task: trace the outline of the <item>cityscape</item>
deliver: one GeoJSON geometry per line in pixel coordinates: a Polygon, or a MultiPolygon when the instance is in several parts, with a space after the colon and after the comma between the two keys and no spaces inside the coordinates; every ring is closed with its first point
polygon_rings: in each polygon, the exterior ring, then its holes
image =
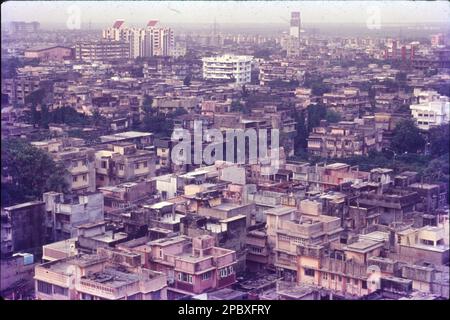
{"type": "MultiPolygon", "coordinates": [[[[9,1],[2,4],[1,47],[1,198],[0,297],[5,300],[140,300],[261,301],[245,310],[254,314],[270,314],[269,300],[449,300],[450,10],[449,2],[279,1],[56,1],[9,1]]],[[[229,310],[244,314],[245,308],[231,305],[229,310]]],[[[205,309],[208,318],[215,310],[205,309]]]]}

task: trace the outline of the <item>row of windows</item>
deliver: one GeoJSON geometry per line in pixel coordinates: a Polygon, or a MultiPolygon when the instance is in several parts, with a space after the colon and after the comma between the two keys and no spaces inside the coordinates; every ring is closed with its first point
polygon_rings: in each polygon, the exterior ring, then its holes
{"type": "Polygon", "coordinates": [[[428,114],[424,113],[424,114],[419,113],[418,116],[419,117],[434,117],[434,114],[428,114]]]}
{"type": "Polygon", "coordinates": [[[233,266],[229,266],[224,268],[219,269],[219,272],[220,278],[224,278],[229,276],[230,274],[231,276],[234,272],[233,266]]]}
{"type": "Polygon", "coordinates": [[[180,272],[182,273],[178,273],[178,280],[184,282],[192,283],[192,275],[184,273],[180,272]]]}
{"type": "Polygon", "coordinates": [[[60,286],[54,285],[51,284],[43,281],[39,281],[38,279],[37,284],[37,291],[46,294],[51,295],[52,293],[67,296],[68,294],[68,289],[60,286]],[[53,291],[52,289],[53,287],[53,291]]]}
{"type": "MultiPolygon", "coordinates": [[[[333,282],[337,277],[337,279],[339,282],[343,281],[343,277],[339,275],[336,276],[335,274],[330,274],[330,278],[333,282]]],[[[367,281],[365,281],[361,280],[361,284],[363,289],[367,289],[367,281]]],[[[328,280],[329,276],[328,278],[329,274],[327,273],[322,273],[322,279],[324,280],[328,280]]],[[[354,285],[358,285],[360,280],[356,279],[353,279],[353,283],[354,285]]],[[[306,274],[306,270],[305,268],[305,272],[306,274]]],[[[350,282],[350,277],[349,280],[350,282]]]]}
{"type": "Polygon", "coordinates": [[[147,161],[139,163],[135,163],[135,169],[139,169],[141,167],[141,163],[143,168],[147,168],[148,164],[147,161]]]}
{"type": "Polygon", "coordinates": [[[85,174],[81,175],[73,176],[73,182],[77,182],[79,177],[81,177],[79,178],[83,180],[81,181],[87,181],[87,174],[85,174]]]}
{"type": "Polygon", "coordinates": [[[87,161],[88,160],[84,159],[79,161],[74,161],[73,164],[74,167],[83,166],[87,166],[87,161]]]}
{"type": "Polygon", "coordinates": [[[207,280],[211,278],[212,274],[212,273],[213,272],[209,271],[202,274],[202,280],[207,280]]]}

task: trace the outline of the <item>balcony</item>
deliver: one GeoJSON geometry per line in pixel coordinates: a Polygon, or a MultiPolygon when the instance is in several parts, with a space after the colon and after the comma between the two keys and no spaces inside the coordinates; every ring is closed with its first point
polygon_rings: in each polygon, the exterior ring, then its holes
{"type": "Polygon", "coordinates": [[[193,284],[177,281],[175,283],[175,288],[185,291],[194,293],[194,288],[193,284]]]}

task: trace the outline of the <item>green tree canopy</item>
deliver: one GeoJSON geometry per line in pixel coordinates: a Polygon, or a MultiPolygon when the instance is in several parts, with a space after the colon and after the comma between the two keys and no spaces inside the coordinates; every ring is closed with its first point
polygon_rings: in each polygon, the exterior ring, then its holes
{"type": "Polygon", "coordinates": [[[422,150],[425,144],[425,141],[416,125],[413,120],[406,119],[399,122],[394,130],[391,146],[395,152],[402,153],[408,152],[411,153],[416,153],[421,150],[422,150]]]}
{"type": "Polygon", "coordinates": [[[431,128],[429,132],[430,151],[433,156],[441,156],[446,154],[448,155],[450,151],[450,131],[449,133],[450,126],[449,124],[445,124],[438,127],[431,128]]]}
{"type": "Polygon", "coordinates": [[[51,191],[66,192],[68,186],[64,178],[66,172],[63,166],[54,162],[48,153],[34,147],[22,139],[12,138],[13,139],[2,140],[1,158],[2,166],[2,198],[1,200],[2,206],[15,204],[40,198],[44,192],[51,191]]]}

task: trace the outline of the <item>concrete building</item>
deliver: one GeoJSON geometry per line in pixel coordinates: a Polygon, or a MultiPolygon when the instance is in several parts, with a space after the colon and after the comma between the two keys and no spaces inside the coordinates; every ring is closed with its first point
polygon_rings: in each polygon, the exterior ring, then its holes
{"type": "Polygon", "coordinates": [[[99,187],[103,187],[112,186],[120,183],[136,181],[140,179],[145,179],[153,177],[155,174],[156,169],[155,165],[156,159],[154,152],[145,150],[138,150],[135,144],[127,142],[115,142],[111,144],[112,150],[100,150],[95,153],[96,177],[96,185],[99,187]]]}
{"type": "Polygon", "coordinates": [[[411,113],[416,122],[419,129],[427,131],[432,127],[450,123],[450,102],[449,97],[443,96],[439,94],[435,91],[415,91],[415,95],[418,103],[412,104],[410,105],[411,113]]]}
{"type": "Polygon", "coordinates": [[[223,56],[209,57],[202,58],[203,66],[203,79],[220,80],[234,80],[235,84],[242,85],[251,81],[251,67],[253,56],[247,56],[224,55],[223,56]]]}
{"type": "Polygon", "coordinates": [[[267,232],[269,247],[271,248],[273,257],[271,261],[279,274],[292,281],[300,277],[297,272],[297,245],[321,245],[328,244],[332,242],[339,242],[342,230],[340,218],[322,215],[320,203],[308,200],[302,200],[303,205],[301,211],[297,211],[295,207],[280,206],[266,211],[267,219],[267,232]]]}
{"type": "Polygon", "coordinates": [[[140,267],[140,255],[123,252],[111,252],[100,250],[100,254],[84,255],[79,255],[49,262],[36,266],[35,271],[35,278],[36,299],[41,300],[163,300],[167,299],[166,290],[166,275],[140,267]],[[119,263],[116,261],[124,261],[119,263]]]}
{"type": "Polygon", "coordinates": [[[169,28],[157,26],[158,22],[157,20],[150,20],[147,24],[145,28],[132,28],[126,27],[123,20],[116,20],[112,27],[103,30],[102,34],[104,39],[115,41],[122,41],[128,43],[129,47],[129,57],[133,59],[139,57],[168,56],[174,55],[174,49],[175,47],[173,30],[169,28]]]}
{"type": "Polygon", "coordinates": [[[104,220],[104,198],[102,193],[88,193],[74,196],[70,195],[65,196],[61,193],[53,192],[48,192],[43,194],[43,201],[45,202],[46,218],[46,232],[48,237],[54,241],[64,240],[78,236],[78,226],[88,223],[92,223],[99,222],[104,220]]]}
{"type": "Polygon", "coordinates": [[[313,155],[316,155],[321,157],[342,158],[360,155],[367,155],[371,151],[381,151],[382,137],[382,130],[376,129],[374,119],[356,119],[352,122],[342,121],[336,124],[330,125],[323,124],[319,127],[314,127],[308,138],[308,152],[313,155]]]}
{"type": "Polygon", "coordinates": [[[125,42],[119,41],[105,41],[88,41],[80,42],[75,45],[75,56],[77,60],[88,61],[92,62],[97,61],[104,61],[124,59],[129,59],[129,44],[125,42]]]}
{"type": "Polygon", "coordinates": [[[13,206],[2,208],[1,215],[1,257],[8,257],[17,252],[27,252],[39,255],[42,245],[46,243],[45,234],[45,215],[44,202],[37,201],[20,204],[13,206]]]}
{"type": "Polygon", "coordinates": [[[60,61],[69,60],[74,57],[73,50],[72,48],[61,46],[56,46],[52,47],[47,47],[35,48],[27,49],[24,53],[25,58],[36,58],[42,61],[60,61]]]}
{"type": "Polygon", "coordinates": [[[140,252],[144,257],[145,263],[150,269],[165,273],[171,286],[170,290],[174,296],[179,295],[189,295],[198,294],[217,289],[228,287],[236,283],[236,276],[234,267],[236,263],[236,253],[232,250],[225,249],[214,246],[214,237],[203,235],[191,239],[184,236],[177,237],[152,241],[147,244],[133,248],[133,252],[140,252]]]}

